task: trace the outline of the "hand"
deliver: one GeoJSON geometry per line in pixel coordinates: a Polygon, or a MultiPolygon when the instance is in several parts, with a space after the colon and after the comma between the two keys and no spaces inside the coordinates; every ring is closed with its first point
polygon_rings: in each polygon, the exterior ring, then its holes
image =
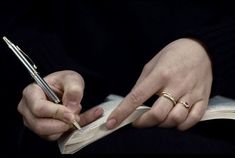
{"type": "Polygon", "coordinates": [[[57,104],[47,100],[47,98],[45,94],[40,87],[36,84],[31,84],[26,87],[23,92],[23,96],[18,106],[18,111],[23,115],[24,125],[26,126],[40,136],[49,140],[55,140],[59,138],[63,133],[71,128],[72,123],[76,120],[82,126],[88,123],[93,121],[102,115],[103,112],[101,108],[96,107],[78,116],[81,110],[81,101],[83,96],[84,84],[83,78],[76,72],[66,70],[68,71],[61,71],[53,73],[44,78],[46,81],[57,94],[62,97],[62,101],[63,105],[57,104]]]}
{"type": "Polygon", "coordinates": [[[212,72],[211,63],[207,53],[203,46],[198,41],[191,39],[184,38],[175,41],[169,44],[164,48],[149,62],[145,66],[139,78],[131,91],[124,99],[117,108],[113,111],[109,117],[106,125],[109,130],[115,127],[119,124],[137,108],[153,95],[160,95],[160,97],[155,101],[150,110],[141,116],[134,124],[136,127],[150,127],[158,124],[161,127],[176,127],[181,130],[185,130],[196,124],[204,114],[207,107],[212,83],[212,72]],[[162,96],[163,91],[167,92],[171,98],[162,96]],[[174,105],[174,101],[177,103],[174,105]],[[189,106],[189,108],[185,107],[189,106]]]}

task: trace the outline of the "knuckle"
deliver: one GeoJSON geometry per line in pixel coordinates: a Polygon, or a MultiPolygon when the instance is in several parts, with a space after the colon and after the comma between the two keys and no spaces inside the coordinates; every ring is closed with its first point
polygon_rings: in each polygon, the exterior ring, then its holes
{"type": "Polygon", "coordinates": [[[41,136],[44,135],[45,135],[45,130],[46,128],[42,126],[39,122],[35,122],[34,125],[33,130],[34,128],[35,133],[36,133],[41,136]]]}
{"type": "Polygon", "coordinates": [[[33,83],[29,85],[23,89],[22,94],[23,98],[27,100],[28,96],[30,96],[36,88],[38,88],[36,84],[33,83]]]}
{"type": "Polygon", "coordinates": [[[131,113],[132,109],[123,110],[125,109],[119,106],[115,109],[115,114],[117,117],[118,115],[121,120],[123,120],[121,119],[127,116],[131,113]]]}
{"type": "Polygon", "coordinates": [[[22,114],[23,109],[22,105],[23,107],[22,102],[21,100],[17,107],[17,111],[22,114]]]}
{"type": "Polygon", "coordinates": [[[32,112],[35,116],[40,117],[42,113],[43,114],[45,111],[46,107],[37,102],[33,104],[35,105],[32,106],[32,112]]]}
{"type": "Polygon", "coordinates": [[[83,78],[80,74],[77,74],[79,79],[81,82],[83,86],[85,86],[85,82],[83,78]]]}
{"type": "Polygon", "coordinates": [[[196,111],[192,111],[190,114],[191,120],[197,121],[201,119],[201,117],[200,113],[199,113],[196,111]]]}
{"type": "Polygon", "coordinates": [[[83,88],[81,86],[77,85],[74,85],[70,87],[69,90],[70,95],[73,95],[71,94],[76,95],[81,95],[83,92],[83,88]]]}
{"type": "Polygon", "coordinates": [[[151,110],[150,115],[152,118],[156,123],[160,123],[164,121],[165,117],[162,113],[153,111],[152,112],[151,110]]]}
{"type": "Polygon", "coordinates": [[[159,75],[162,81],[168,81],[172,76],[172,71],[168,69],[163,69],[158,71],[160,71],[159,74],[161,75],[159,75]]]}
{"type": "Polygon", "coordinates": [[[179,113],[173,113],[169,116],[170,118],[173,122],[178,124],[182,122],[182,115],[179,113]]]}
{"type": "Polygon", "coordinates": [[[70,70],[68,70],[67,73],[66,77],[67,76],[71,78],[77,79],[80,80],[84,85],[84,80],[82,76],[78,73],[74,71],[70,70]]]}
{"type": "Polygon", "coordinates": [[[129,102],[134,105],[138,105],[143,103],[144,99],[143,100],[144,92],[141,90],[133,90],[130,94],[129,92],[128,98],[129,102]]]}
{"type": "Polygon", "coordinates": [[[29,86],[28,86],[24,88],[22,92],[22,96],[24,97],[28,95],[29,91],[29,86]]]}

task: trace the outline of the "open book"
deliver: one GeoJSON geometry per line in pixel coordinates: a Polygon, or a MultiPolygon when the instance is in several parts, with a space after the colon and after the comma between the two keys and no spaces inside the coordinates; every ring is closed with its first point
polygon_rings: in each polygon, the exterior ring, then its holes
{"type": "MultiPolygon", "coordinates": [[[[122,97],[115,95],[110,95],[106,98],[108,99],[103,103],[98,106],[100,106],[104,109],[104,113],[102,117],[95,121],[83,127],[81,131],[77,130],[74,131],[70,133],[68,133],[62,136],[58,141],[59,148],[61,153],[64,154],[72,154],[78,151],[84,147],[105,136],[134,121],[141,115],[145,112],[151,108],[143,105],[139,107],[127,118],[122,122],[119,126],[112,130],[107,130],[105,126],[105,123],[109,115],[116,106],[122,101],[123,97],[122,97]]],[[[205,114],[200,121],[204,121],[214,119],[235,119],[235,100],[227,98],[220,96],[216,96],[209,101],[209,105],[207,110],[205,114]]]]}

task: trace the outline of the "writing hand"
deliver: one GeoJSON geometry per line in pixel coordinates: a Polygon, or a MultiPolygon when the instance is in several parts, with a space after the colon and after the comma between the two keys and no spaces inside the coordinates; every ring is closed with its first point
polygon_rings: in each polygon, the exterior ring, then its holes
{"type": "Polygon", "coordinates": [[[181,130],[185,130],[196,124],[202,117],[207,107],[212,83],[212,72],[211,63],[207,53],[203,46],[198,41],[191,39],[184,38],[175,41],[169,44],[165,47],[146,64],[140,76],[135,85],[129,93],[115,110],[110,115],[106,124],[107,128],[110,129],[114,128],[118,125],[138,107],[153,95],[161,95],[153,104],[150,110],[142,115],[134,124],[136,127],[149,127],[157,125],[161,127],[176,127],[181,130]],[[167,92],[167,96],[161,96],[162,92],[167,92]]]}
{"type": "Polygon", "coordinates": [[[80,105],[83,96],[84,84],[83,78],[77,73],[73,71],[66,70],[53,73],[44,78],[45,80],[50,86],[58,95],[62,97],[62,101],[63,105],[57,104],[47,100],[46,95],[38,85],[34,83],[29,85],[25,88],[23,92],[23,96],[18,106],[18,111],[23,115],[24,125],[40,136],[46,139],[51,140],[55,140],[59,138],[63,133],[71,128],[72,123],[76,120],[82,126],[88,123],[93,121],[102,115],[102,109],[96,107],[78,116],[81,110],[82,106],[80,105]]]}

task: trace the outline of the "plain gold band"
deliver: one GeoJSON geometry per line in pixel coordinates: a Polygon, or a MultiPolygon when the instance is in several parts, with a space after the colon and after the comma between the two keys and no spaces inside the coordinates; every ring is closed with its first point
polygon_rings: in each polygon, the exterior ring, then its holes
{"type": "Polygon", "coordinates": [[[161,97],[162,96],[168,99],[172,102],[174,106],[176,105],[176,101],[175,98],[169,93],[164,91],[161,93],[161,97]]]}

